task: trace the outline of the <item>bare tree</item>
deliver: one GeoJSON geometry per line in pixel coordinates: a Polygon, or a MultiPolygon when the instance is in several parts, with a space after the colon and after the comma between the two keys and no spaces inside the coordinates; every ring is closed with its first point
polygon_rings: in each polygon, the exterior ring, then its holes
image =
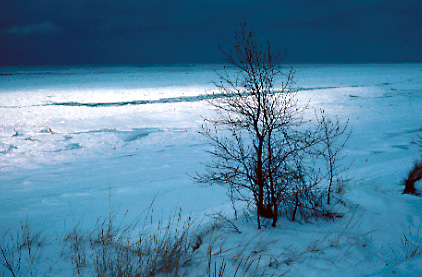
{"type": "MultiPolygon", "coordinates": [[[[261,45],[251,32],[246,30],[244,23],[235,35],[235,46],[230,52],[220,48],[229,67],[218,73],[218,81],[214,83],[218,90],[209,101],[218,114],[217,118],[207,119],[202,132],[211,142],[213,149],[209,151],[213,158],[212,162],[208,164],[206,172],[197,176],[199,182],[220,184],[227,186],[232,199],[245,201],[256,208],[258,229],[262,227],[260,217],[271,218],[274,228],[278,218],[280,204],[294,206],[293,220],[298,209],[309,208],[302,202],[311,200],[310,187],[316,185],[307,178],[309,167],[306,162],[311,154],[310,149],[324,141],[320,126],[315,127],[303,118],[303,113],[308,106],[299,104],[296,98],[296,91],[292,89],[294,69],[283,71],[280,65],[285,53],[281,51],[274,51],[268,41],[261,45]]],[[[329,135],[337,135],[336,130],[330,130],[329,135]]]]}
{"type": "Polygon", "coordinates": [[[327,186],[327,204],[330,204],[332,191],[335,184],[344,181],[339,177],[341,172],[346,170],[345,168],[341,167],[339,162],[345,157],[340,155],[340,154],[349,138],[351,134],[348,128],[347,122],[344,126],[341,126],[339,120],[333,121],[328,118],[324,116],[324,111],[321,111],[321,116],[318,123],[321,128],[322,136],[322,148],[319,154],[322,157],[326,164],[327,170],[328,168],[326,178],[328,183],[327,186]]]}

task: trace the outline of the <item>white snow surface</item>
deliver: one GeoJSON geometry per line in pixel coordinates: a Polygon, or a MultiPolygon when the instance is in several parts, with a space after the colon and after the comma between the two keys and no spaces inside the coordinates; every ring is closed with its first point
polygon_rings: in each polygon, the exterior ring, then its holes
{"type": "MultiPolygon", "coordinates": [[[[212,117],[214,112],[200,96],[215,91],[212,81],[217,79],[215,71],[222,69],[221,65],[193,65],[189,66],[0,68],[0,233],[20,229],[22,222],[28,222],[33,229],[41,231],[47,237],[62,237],[77,224],[81,229],[93,227],[98,218],[114,213],[121,225],[132,223],[153,203],[154,222],[166,219],[180,208],[184,216],[201,220],[211,213],[221,211],[233,219],[232,205],[223,187],[199,185],[190,177],[204,170],[204,163],[210,159],[206,151],[209,143],[198,134],[204,117],[212,117]]],[[[421,215],[422,197],[402,195],[403,181],[415,160],[421,157],[421,152],[412,142],[422,130],[422,64],[326,65],[294,65],[298,100],[302,103],[309,103],[308,117],[312,118],[315,110],[323,109],[329,117],[338,117],[341,123],[348,121],[353,131],[345,150],[349,176],[352,180],[344,196],[347,206],[344,217],[333,222],[321,220],[305,224],[281,219],[276,228],[266,227],[259,231],[253,222],[238,222],[243,234],[228,232],[221,235],[228,247],[251,241],[266,247],[267,258],[277,265],[269,268],[266,272],[294,276],[416,276],[422,274],[422,257],[403,258],[402,234],[410,236],[415,243],[422,243],[421,215]]],[[[73,275],[67,267],[58,265],[63,275],[73,275]]],[[[236,269],[228,266],[225,273],[229,276],[236,269]]],[[[52,250],[58,242],[50,242],[52,250]]],[[[7,273],[3,266],[0,272],[7,273]]]]}

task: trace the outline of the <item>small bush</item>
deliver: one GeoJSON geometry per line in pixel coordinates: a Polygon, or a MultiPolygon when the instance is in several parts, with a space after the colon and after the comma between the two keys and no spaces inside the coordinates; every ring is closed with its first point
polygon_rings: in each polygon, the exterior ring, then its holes
{"type": "Polygon", "coordinates": [[[420,180],[422,179],[422,161],[420,162],[416,162],[412,170],[410,171],[408,176],[404,183],[405,183],[405,187],[403,191],[403,194],[408,194],[419,195],[415,187],[415,183],[420,180]]]}

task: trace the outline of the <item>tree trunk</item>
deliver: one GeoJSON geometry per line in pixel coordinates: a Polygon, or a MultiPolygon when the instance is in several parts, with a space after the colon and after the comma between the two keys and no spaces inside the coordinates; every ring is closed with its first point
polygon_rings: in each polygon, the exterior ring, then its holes
{"type": "Polygon", "coordinates": [[[272,227],[276,227],[276,225],[278,217],[278,204],[276,203],[274,203],[273,208],[274,209],[273,212],[273,218],[272,227]]]}
{"type": "Polygon", "coordinates": [[[292,221],[295,221],[295,216],[297,211],[298,205],[298,190],[295,195],[295,206],[292,217],[292,221]]]}
{"type": "Polygon", "coordinates": [[[260,226],[259,217],[261,213],[264,209],[264,182],[262,168],[262,158],[263,138],[259,136],[258,135],[259,144],[258,142],[257,155],[257,165],[255,171],[257,177],[258,195],[257,211],[258,215],[258,229],[260,229],[260,226]]]}
{"type": "Polygon", "coordinates": [[[333,180],[333,175],[334,174],[330,173],[329,187],[328,189],[327,204],[330,205],[330,201],[331,191],[333,180]]]}
{"type": "Polygon", "coordinates": [[[329,160],[330,158],[329,165],[330,175],[329,184],[327,200],[327,204],[329,205],[330,203],[330,199],[332,186],[334,175],[334,174],[333,156],[330,150],[328,150],[329,152],[329,160]]]}

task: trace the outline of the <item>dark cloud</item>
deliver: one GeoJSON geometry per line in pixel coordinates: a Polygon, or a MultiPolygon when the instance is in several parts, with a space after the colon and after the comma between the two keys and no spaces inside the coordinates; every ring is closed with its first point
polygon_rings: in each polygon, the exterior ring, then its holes
{"type": "Polygon", "coordinates": [[[48,21],[37,24],[27,25],[22,26],[18,26],[10,27],[12,28],[6,30],[6,34],[11,35],[20,35],[41,34],[46,34],[53,33],[58,31],[58,27],[49,21],[48,21]]]}
{"type": "Polygon", "coordinates": [[[309,0],[286,1],[274,0],[205,0],[201,1],[181,0],[127,0],[123,1],[101,0],[78,0],[68,1],[46,0],[31,1],[21,0],[2,0],[0,4],[0,65],[82,64],[130,64],[219,62],[220,54],[218,50],[218,44],[230,44],[235,29],[244,21],[261,38],[269,38],[275,47],[288,49],[288,62],[393,62],[422,60],[422,5],[417,1],[375,0],[356,0],[348,1],[326,0],[321,1],[309,0]]]}

